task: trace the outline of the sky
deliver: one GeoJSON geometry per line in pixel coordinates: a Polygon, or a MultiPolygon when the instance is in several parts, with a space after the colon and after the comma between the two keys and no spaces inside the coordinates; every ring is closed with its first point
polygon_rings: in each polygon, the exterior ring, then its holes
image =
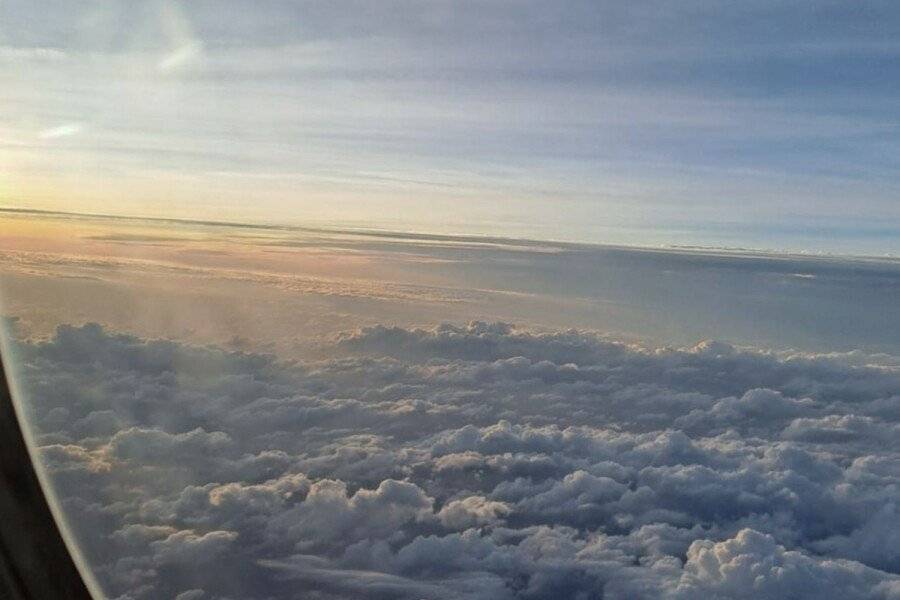
{"type": "Polygon", "coordinates": [[[0,200],[4,206],[101,213],[477,234],[634,245],[703,245],[853,254],[898,254],[900,234],[898,119],[900,11],[892,2],[646,2],[634,3],[562,2],[253,2],[31,2],[8,0],[0,5],[0,200]]]}

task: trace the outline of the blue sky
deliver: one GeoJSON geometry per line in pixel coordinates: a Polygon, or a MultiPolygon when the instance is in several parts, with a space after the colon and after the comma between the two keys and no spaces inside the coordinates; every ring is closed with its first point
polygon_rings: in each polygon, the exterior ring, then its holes
{"type": "Polygon", "coordinates": [[[889,2],[643,2],[378,2],[140,2],[30,3],[16,0],[0,5],[0,201],[6,205],[116,213],[342,225],[635,244],[693,244],[875,254],[900,252],[900,156],[897,132],[900,121],[900,8],[889,2]]]}

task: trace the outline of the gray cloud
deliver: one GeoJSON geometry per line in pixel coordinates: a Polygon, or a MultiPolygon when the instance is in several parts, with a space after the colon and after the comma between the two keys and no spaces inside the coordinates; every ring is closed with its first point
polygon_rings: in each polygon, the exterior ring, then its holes
{"type": "Polygon", "coordinates": [[[282,363],[271,357],[118,335],[93,325],[60,328],[52,340],[17,342],[18,372],[44,458],[73,528],[110,597],[262,598],[599,598],[900,598],[897,514],[900,480],[896,401],[900,374],[891,366],[868,367],[851,356],[760,353],[713,342],[682,349],[633,347],[575,331],[534,333],[500,323],[419,329],[376,327],[345,334],[316,361],[282,363]]]}

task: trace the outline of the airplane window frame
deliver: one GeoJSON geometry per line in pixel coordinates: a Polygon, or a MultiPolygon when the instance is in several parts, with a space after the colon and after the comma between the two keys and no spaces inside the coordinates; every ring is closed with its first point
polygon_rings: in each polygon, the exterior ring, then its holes
{"type": "Polygon", "coordinates": [[[0,351],[0,437],[4,444],[4,451],[0,453],[0,558],[0,597],[11,600],[44,600],[54,598],[64,598],[68,600],[94,600],[64,539],[50,506],[33,461],[34,457],[25,439],[23,425],[15,405],[7,369],[0,351]]]}

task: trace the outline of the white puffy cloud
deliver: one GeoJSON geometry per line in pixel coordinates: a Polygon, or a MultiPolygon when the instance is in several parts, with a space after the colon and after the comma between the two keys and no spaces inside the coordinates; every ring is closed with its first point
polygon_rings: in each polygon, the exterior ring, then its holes
{"type": "Polygon", "coordinates": [[[437,516],[443,525],[449,529],[458,530],[464,530],[481,526],[495,524],[502,521],[502,517],[510,512],[510,508],[506,503],[489,500],[482,496],[470,496],[462,499],[450,501],[440,510],[437,516]]]}
{"type": "Polygon", "coordinates": [[[161,597],[295,598],[298,588],[320,598],[695,598],[821,598],[880,599],[900,597],[897,512],[900,501],[899,371],[889,366],[870,367],[860,358],[744,351],[715,341],[684,349],[632,347],[579,332],[531,333],[503,324],[475,324],[418,330],[376,327],[346,334],[317,361],[281,363],[274,358],[112,334],[97,326],[61,327],[54,339],[19,343],[20,377],[45,463],[84,550],[110,593],[140,600],[161,597]]]}
{"type": "Polygon", "coordinates": [[[195,461],[205,457],[218,456],[227,451],[231,443],[229,436],[222,432],[208,433],[201,428],[178,434],[172,434],[155,429],[130,428],[114,434],[109,443],[110,453],[114,458],[139,465],[176,464],[192,465],[195,461]]]}
{"type": "Polygon", "coordinates": [[[878,572],[856,563],[838,560],[817,560],[795,551],[787,551],[770,536],[745,528],[733,538],[719,542],[704,540],[695,541],[688,550],[684,571],[677,586],[677,595],[686,598],[695,598],[701,595],[731,598],[778,599],[782,598],[815,599],[828,597],[841,598],[878,598],[897,597],[885,586],[877,587],[885,582],[878,572]]]}
{"type": "Polygon", "coordinates": [[[213,560],[220,554],[226,551],[229,545],[237,539],[237,533],[226,531],[214,531],[202,534],[198,534],[192,531],[178,531],[160,540],[155,541],[150,544],[155,558],[161,563],[177,563],[188,565],[208,562],[213,560]]]}
{"type": "Polygon", "coordinates": [[[900,426],[884,423],[874,418],[849,414],[843,415],[830,415],[820,418],[799,418],[792,421],[789,426],[784,429],[783,436],[788,439],[825,444],[832,443],[842,444],[857,441],[863,441],[868,444],[880,443],[897,446],[900,432],[900,426]]]}
{"type": "Polygon", "coordinates": [[[350,495],[344,482],[325,479],[312,484],[304,501],[272,518],[266,525],[273,535],[284,536],[303,548],[319,546],[336,541],[346,543],[362,539],[389,538],[401,531],[404,526],[428,520],[433,517],[432,500],[415,484],[393,480],[383,480],[375,490],[361,489],[350,495]]]}

